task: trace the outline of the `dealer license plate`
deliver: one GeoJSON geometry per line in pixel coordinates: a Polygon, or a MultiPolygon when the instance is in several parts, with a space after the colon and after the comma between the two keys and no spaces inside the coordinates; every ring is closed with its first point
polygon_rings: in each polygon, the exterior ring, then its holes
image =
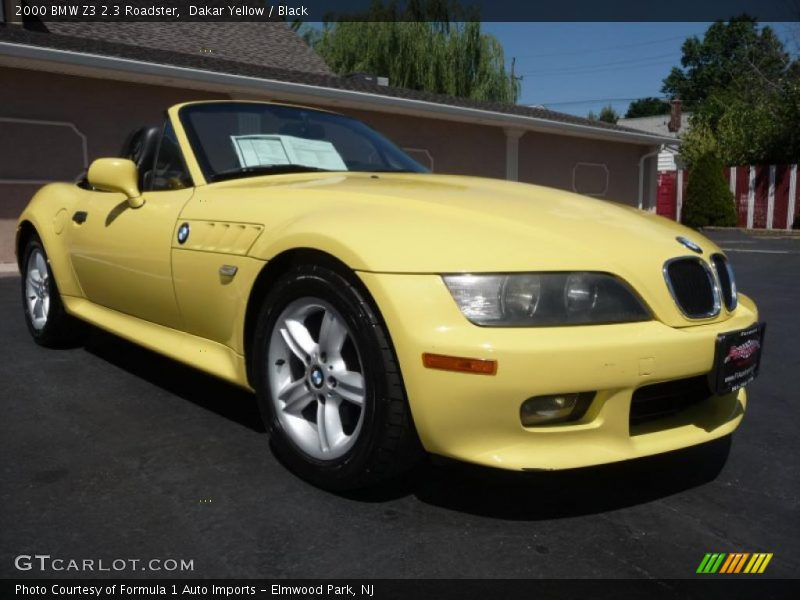
{"type": "Polygon", "coordinates": [[[746,329],[717,335],[714,366],[709,376],[711,389],[717,394],[725,394],[737,390],[754,379],[758,374],[764,337],[765,323],[758,323],[746,329]]]}

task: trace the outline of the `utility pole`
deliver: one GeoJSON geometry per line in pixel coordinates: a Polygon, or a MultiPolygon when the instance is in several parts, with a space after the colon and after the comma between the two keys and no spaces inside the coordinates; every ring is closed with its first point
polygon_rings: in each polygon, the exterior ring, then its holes
{"type": "Polygon", "coordinates": [[[516,57],[512,57],[510,77],[510,80],[512,84],[512,87],[515,91],[517,88],[517,82],[522,81],[523,77],[515,75],[515,69],[516,57]]]}

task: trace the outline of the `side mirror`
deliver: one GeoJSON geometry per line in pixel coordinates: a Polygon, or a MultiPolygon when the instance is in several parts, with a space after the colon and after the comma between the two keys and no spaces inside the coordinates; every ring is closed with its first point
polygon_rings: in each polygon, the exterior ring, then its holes
{"type": "Polygon", "coordinates": [[[138,187],[138,176],[136,164],[132,160],[117,158],[101,158],[93,161],[88,170],[87,177],[89,184],[100,191],[123,193],[127,198],[128,203],[131,208],[138,208],[144,205],[144,200],[138,187]]]}

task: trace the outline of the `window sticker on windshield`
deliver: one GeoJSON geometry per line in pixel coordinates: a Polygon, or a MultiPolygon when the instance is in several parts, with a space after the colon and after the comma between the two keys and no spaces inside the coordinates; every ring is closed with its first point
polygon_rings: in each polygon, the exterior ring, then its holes
{"type": "Polygon", "coordinates": [[[241,167],[251,167],[293,164],[333,171],[346,171],[347,167],[332,143],[324,140],[313,140],[291,136],[272,134],[257,134],[253,135],[230,136],[232,141],[241,167]]]}
{"type": "Polygon", "coordinates": [[[248,135],[244,136],[231,136],[232,141],[241,167],[249,167],[271,165],[285,165],[291,162],[284,148],[280,136],[248,135]]]}

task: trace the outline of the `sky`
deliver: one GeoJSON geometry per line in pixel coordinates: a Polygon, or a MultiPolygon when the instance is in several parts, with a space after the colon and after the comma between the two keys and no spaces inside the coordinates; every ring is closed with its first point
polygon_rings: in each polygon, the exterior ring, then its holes
{"type": "MultiPolygon", "coordinates": [[[[516,58],[515,73],[523,77],[520,104],[542,105],[557,111],[584,116],[590,111],[596,112],[609,103],[622,116],[632,99],[650,96],[660,97],[662,81],[672,67],[680,65],[682,43],[690,35],[702,36],[710,23],[538,23],[482,23],[482,30],[497,37],[504,47],[507,65],[510,70],[512,56],[516,58]]],[[[800,31],[797,23],[770,24],[796,57],[800,31]]]]}

